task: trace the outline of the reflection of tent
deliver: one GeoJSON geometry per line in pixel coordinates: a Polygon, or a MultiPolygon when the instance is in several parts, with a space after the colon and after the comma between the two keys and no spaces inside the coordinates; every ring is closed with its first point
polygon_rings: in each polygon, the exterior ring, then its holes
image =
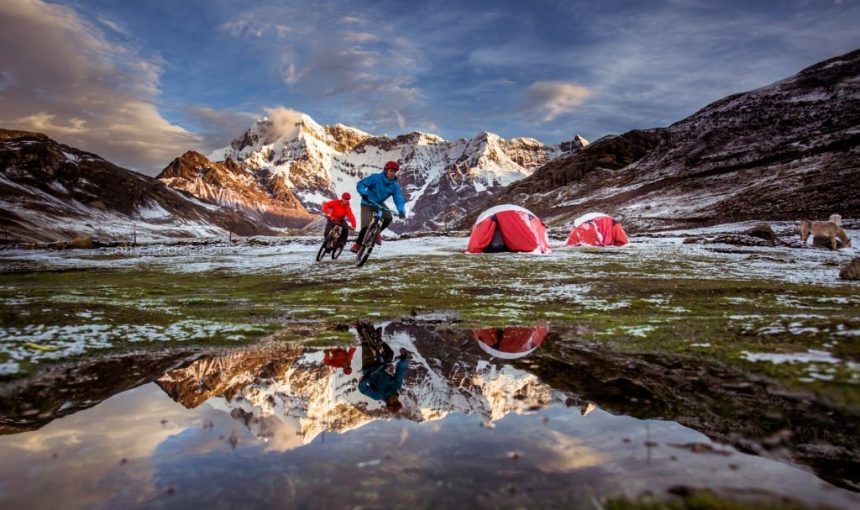
{"type": "Polygon", "coordinates": [[[489,208],[480,215],[473,226],[467,250],[468,253],[495,252],[509,251],[514,252],[527,252],[546,253],[551,251],[545,228],[540,219],[528,210],[514,205],[506,204],[489,208]]]}
{"type": "Polygon", "coordinates": [[[606,214],[593,212],[584,215],[576,219],[566,243],[569,246],[579,246],[583,245],[600,246],[625,246],[628,242],[628,238],[620,223],[606,214]]]}
{"type": "Polygon", "coordinates": [[[522,327],[486,328],[474,330],[473,333],[478,342],[479,347],[492,356],[503,359],[514,359],[526,356],[535,350],[544,340],[548,333],[548,327],[544,325],[535,327],[522,327]]]}

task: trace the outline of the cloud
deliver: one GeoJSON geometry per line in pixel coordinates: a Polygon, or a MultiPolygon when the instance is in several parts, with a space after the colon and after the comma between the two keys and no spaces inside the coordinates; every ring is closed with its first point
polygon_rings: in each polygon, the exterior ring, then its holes
{"type": "Polygon", "coordinates": [[[155,173],[175,156],[200,143],[200,137],[164,119],[156,106],[162,62],[156,57],[144,57],[131,48],[108,40],[98,28],[85,20],[71,8],[35,0],[4,0],[0,5],[0,52],[0,76],[4,76],[0,96],[0,126],[43,132],[61,142],[96,153],[116,163],[151,174],[155,173]]]}
{"type": "Polygon", "coordinates": [[[124,35],[128,36],[128,31],[124,29],[121,25],[103,16],[98,16],[97,19],[98,22],[118,34],[124,35]]]}
{"type": "Polygon", "coordinates": [[[199,147],[202,152],[208,153],[215,149],[227,146],[232,141],[237,138],[251,126],[261,115],[253,113],[228,110],[219,110],[204,106],[191,106],[183,109],[182,113],[183,119],[191,125],[196,127],[195,132],[200,138],[199,147]]]}
{"type": "Polygon", "coordinates": [[[302,121],[302,117],[303,113],[292,109],[280,107],[274,108],[264,108],[266,115],[273,124],[272,139],[276,139],[285,136],[289,139],[294,138],[298,133],[298,129],[297,124],[302,121]]]}
{"type": "Polygon", "coordinates": [[[532,84],[528,89],[528,97],[526,109],[538,112],[543,123],[551,122],[560,116],[571,112],[588,98],[594,95],[593,91],[585,87],[575,84],[557,81],[540,81],[532,84]]]}
{"type": "Polygon", "coordinates": [[[270,7],[262,5],[222,25],[222,31],[232,37],[241,38],[270,63],[287,87],[294,103],[324,103],[323,110],[339,112],[334,122],[353,122],[362,129],[373,132],[394,128],[404,129],[399,123],[423,105],[424,95],[419,85],[418,76],[427,69],[423,49],[396,29],[397,21],[383,20],[389,15],[374,7],[364,9],[361,17],[337,15],[343,6],[322,2],[314,10],[270,7]],[[272,34],[276,25],[285,26],[300,36],[288,38],[274,45],[264,35],[272,34]],[[365,30],[365,26],[373,26],[373,31],[365,30]]]}
{"type": "Polygon", "coordinates": [[[400,129],[405,129],[406,124],[406,120],[404,116],[397,110],[394,110],[395,115],[397,120],[397,124],[400,129]]]}
{"type": "MultiPolygon", "coordinates": [[[[248,36],[257,37],[262,37],[267,28],[267,26],[256,21],[253,17],[243,13],[239,18],[221,25],[220,30],[234,37],[248,36]]],[[[272,25],[268,25],[268,27],[280,33],[278,26],[272,25]]],[[[286,27],[280,26],[286,32],[286,27]]]]}

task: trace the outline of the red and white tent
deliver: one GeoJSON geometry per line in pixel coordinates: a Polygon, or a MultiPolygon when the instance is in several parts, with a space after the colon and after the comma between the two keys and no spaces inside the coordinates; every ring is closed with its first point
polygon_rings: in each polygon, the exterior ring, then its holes
{"type": "Polygon", "coordinates": [[[499,252],[503,251],[520,252],[547,253],[551,251],[545,227],[538,217],[526,209],[515,205],[506,204],[493,207],[483,212],[477,219],[472,229],[466,253],[499,252]]]}
{"type": "Polygon", "coordinates": [[[482,350],[494,357],[502,359],[516,359],[524,357],[530,354],[542,344],[549,331],[546,324],[534,327],[509,326],[502,328],[488,328],[478,329],[473,331],[474,336],[482,350]]]}
{"type": "Polygon", "coordinates": [[[579,217],[574,221],[574,225],[566,242],[566,246],[580,246],[584,245],[597,246],[623,246],[628,244],[628,238],[621,224],[611,217],[603,213],[592,212],[579,217]]]}

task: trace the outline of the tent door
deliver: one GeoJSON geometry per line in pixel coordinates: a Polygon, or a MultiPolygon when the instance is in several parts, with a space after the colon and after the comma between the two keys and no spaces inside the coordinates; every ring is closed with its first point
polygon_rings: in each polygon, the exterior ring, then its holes
{"type": "MultiPolygon", "coordinates": [[[[501,229],[497,227],[494,234],[493,238],[489,245],[484,249],[484,252],[489,253],[505,252],[509,250],[502,237],[501,229]]],[[[495,216],[492,221],[496,222],[495,216]]]]}

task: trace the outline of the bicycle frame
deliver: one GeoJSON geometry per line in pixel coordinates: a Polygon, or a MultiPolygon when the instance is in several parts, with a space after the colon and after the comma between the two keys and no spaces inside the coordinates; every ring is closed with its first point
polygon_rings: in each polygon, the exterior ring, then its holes
{"type": "Polygon", "coordinates": [[[373,216],[368,226],[363,239],[357,256],[356,263],[357,267],[362,266],[367,260],[373,248],[376,236],[381,233],[381,227],[385,213],[390,213],[393,215],[395,212],[384,205],[370,200],[362,200],[360,205],[374,208],[373,216]]]}

